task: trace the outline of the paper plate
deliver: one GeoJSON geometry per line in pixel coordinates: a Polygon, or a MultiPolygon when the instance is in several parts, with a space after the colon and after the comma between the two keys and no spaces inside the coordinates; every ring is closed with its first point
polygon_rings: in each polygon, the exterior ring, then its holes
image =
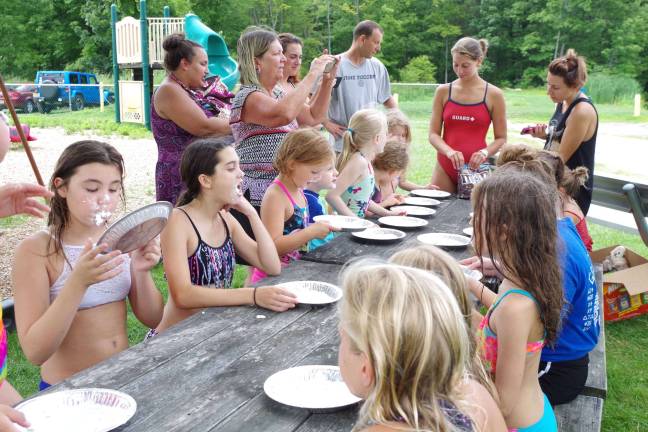
{"type": "Polygon", "coordinates": [[[299,303],[304,304],[317,305],[333,303],[342,298],[342,290],[338,287],[329,283],[317,281],[293,281],[279,284],[277,285],[295,294],[299,303]]]}
{"type": "Polygon", "coordinates": [[[314,222],[324,222],[343,231],[360,231],[375,226],[375,224],[368,220],[354,217],[339,215],[320,215],[313,218],[314,222]]]}
{"type": "Polygon", "coordinates": [[[404,204],[408,205],[417,206],[431,207],[439,205],[441,202],[435,199],[422,197],[409,196],[404,198],[404,204]]]}
{"type": "Polygon", "coordinates": [[[410,205],[400,205],[396,206],[393,206],[389,209],[397,212],[402,211],[406,212],[406,216],[410,216],[426,218],[430,217],[436,213],[436,210],[430,208],[418,206],[410,205]]]}
{"type": "Polygon", "coordinates": [[[466,266],[462,265],[460,265],[461,268],[463,272],[466,276],[476,280],[478,281],[482,279],[483,275],[480,271],[475,269],[471,269],[466,266]]]}
{"type": "Polygon", "coordinates": [[[420,218],[415,217],[403,216],[386,216],[378,219],[378,222],[382,225],[393,227],[401,229],[416,229],[428,225],[428,221],[420,218]]]}
{"type": "Polygon", "coordinates": [[[448,192],[440,190],[426,189],[416,189],[409,192],[411,193],[409,194],[421,197],[433,198],[437,198],[444,199],[452,195],[448,192]]]}
{"type": "Polygon", "coordinates": [[[468,227],[466,228],[465,228],[461,231],[466,235],[472,237],[474,232],[474,231],[473,227],[468,227]]]}
{"type": "Polygon", "coordinates": [[[361,400],[352,394],[342,379],[338,366],[308,365],[283,370],[272,375],[264,382],[264,391],[268,397],[282,404],[312,410],[335,410],[355,404],[361,400]]]}
{"type": "Polygon", "coordinates": [[[143,207],[128,214],[118,220],[110,226],[98,240],[97,244],[108,243],[107,253],[113,250],[119,250],[123,253],[128,253],[145,245],[162,231],[166,224],[173,207],[170,202],[161,201],[143,207]]]}
{"type": "Polygon", "coordinates": [[[106,432],[114,429],[125,423],[135,414],[137,407],[136,401],[129,395],[115,390],[98,388],[87,388],[83,389],[66,390],[48,394],[28,400],[18,405],[16,409],[22,412],[31,424],[31,428],[23,428],[15,425],[18,430],[32,432],[106,432]]]}
{"type": "Polygon", "coordinates": [[[422,243],[441,247],[454,248],[458,248],[465,247],[469,245],[472,240],[466,236],[448,233],[425,233],[427,234],[422,234],[416,237],[422,243]]]}
{"type": "Polygon", "coordinates": [[[403,232],[395,229],[379,228],[368,228],[370,229],[351,233],[352,236],[359,241],[384,244],[389,243],[393,243],[402,239],[407,235],[403,232]]]}

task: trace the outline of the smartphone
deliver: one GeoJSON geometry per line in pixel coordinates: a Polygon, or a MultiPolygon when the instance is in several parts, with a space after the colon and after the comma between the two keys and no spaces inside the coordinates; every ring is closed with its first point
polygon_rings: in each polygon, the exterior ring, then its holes
{"type": "Polygon", "coordinates": [[[522,129],[520,133],[522,135],[527,134],[531,134],[534,129],[534,127],[532,126],[527,126],[522,129]]]}
{"type": "Polygon", "coordinates": [[[330,62],[326,65],[324,69],[324,73],[329,73],[333,68],[338,61],[337,57],[334,57],[334,60],[330,62]]]}

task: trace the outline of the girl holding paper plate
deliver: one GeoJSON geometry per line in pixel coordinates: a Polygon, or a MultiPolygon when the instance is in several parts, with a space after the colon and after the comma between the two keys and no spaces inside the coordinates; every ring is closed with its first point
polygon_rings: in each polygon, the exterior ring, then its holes
{"type": "Polygon", "coordinates": [[[106,359],[129,347],[126,329],[127,297],[136,317],[146,326],[156,327],[162,317],[163,299],[153,282],[150,271],[159,261],[160,253],[156,239],[125,256],[118,250],[106,253],[107,244],[94,245],[104,231],[104,224],[123,199],[124,166],[122,157],[116,149],[109,144],[89,140],[74,143],[65,149],[58,160],[49,187],[54,192],[46,231],[41,231],[24,240],[17,249],[12,270],[17,330],[21,346],[26,356],[32,363],[41,366],[41,390],[46,388],[106,359]]]}

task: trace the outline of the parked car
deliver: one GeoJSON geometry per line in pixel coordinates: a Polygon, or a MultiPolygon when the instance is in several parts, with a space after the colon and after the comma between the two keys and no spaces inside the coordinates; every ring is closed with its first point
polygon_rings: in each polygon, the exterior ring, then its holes
{"type": "MultiPolygon", "coordinates": [[[[35,80],[38,96],[36,99],[37,106],[40,112],[46,113],[50,112],[53,108],[66,106],[70,105],[72,110],[82,110],[85,106],[96,105],[100,104],[99,86],[96,74],[71,71],[38,71],[35,80]]],[[[105,87],[102,97],[105,104],[114,103],[114,97],[111,91],[105,87]]]]}
{"type": "MultiPolygon", "coordinates": [[[[34,94],[38,88],[32,84],[24,84],[11,89],[8,89],[9,97],[15,109],[19,109],[27,113],[33,113],[36,109],[36,104],[34,101],[34,94]]],[[[1,92],[0,95],[0,109],[5,107],[4,98],[1,92]]]]}

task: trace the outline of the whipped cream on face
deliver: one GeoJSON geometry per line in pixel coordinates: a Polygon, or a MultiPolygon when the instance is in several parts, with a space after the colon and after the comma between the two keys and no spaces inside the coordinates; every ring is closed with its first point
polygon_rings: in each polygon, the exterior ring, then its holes
{"type": "Polygon", "coordinates": [[[107,209],[110,203],[111,199],[109,195],[105,194],[102,198],[103,203],[100,205],[96,203],[93,205],[94,209],[94,223],[98,226],[107,224],[112,216],[112,212],[107,209]]]}

